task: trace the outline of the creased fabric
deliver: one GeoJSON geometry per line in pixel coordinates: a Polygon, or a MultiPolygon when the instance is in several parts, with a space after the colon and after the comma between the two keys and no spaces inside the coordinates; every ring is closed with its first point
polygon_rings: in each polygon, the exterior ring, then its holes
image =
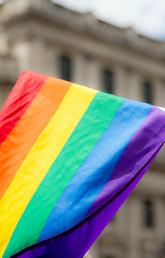
{"type": "Polygon", "coordinates": [[[11,257],[28,258],[37,257],[78,258],[83,257],[93,243],[132,191],[144,174],[165,142],[165,113],[163,109],[147,104],[121,98],[113,95],[100,92],[80,85],[28,71],[21,74],[0,114],[0,257],[6,258],[11,257]]]}

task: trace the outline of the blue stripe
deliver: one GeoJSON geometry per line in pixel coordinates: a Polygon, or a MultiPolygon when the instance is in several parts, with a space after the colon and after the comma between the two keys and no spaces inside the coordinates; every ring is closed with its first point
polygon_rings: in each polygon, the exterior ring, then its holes
{"type": "Polygon", "coordinates": [[[50,215],[44,228],[41,235],[40,240],[46,239],[50,237],[55,236],[69,229],[83,220],[87,215],[89,210],[101,191],[109,180],[114,169],[124,150],[151,110],[151,105],[143,104],[133,101],[126,100],[118,112],[108,128],[84,163],[79,169],[61,196],[50,215]]]}

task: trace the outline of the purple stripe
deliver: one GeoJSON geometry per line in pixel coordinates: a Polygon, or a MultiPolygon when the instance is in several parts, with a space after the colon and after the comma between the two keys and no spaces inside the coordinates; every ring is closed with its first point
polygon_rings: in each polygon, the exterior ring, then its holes
{"type": "Polygon", "coordinates": [[[40,243],[22,252],[14,257],[25,258],[44,257],[65,258],[63,257],[72,258],[81,258],[86,252],[104,228],[113,217],[122,204],[127,198],[146,171],[158,152],[165,140],[165,116],[164,112],[154,109],[144,124],[127,147],[116,168],[111,179],[111,184],[106,186],[104,190],[92,208],[87,218],[81,223],[74,227],[70,230],[54,238],[40,242],[40,243]]]}
{"type": "Polygon", "coordinates": [[[14,258],[35,258],[39,257],[46,258],[65,258],[63,257],[72,258],[82,258],[105,227],[113,217],[117,211],[130,194],[139,181],[143,176],[154,159],[159,151],[162,145],[156,148],[152,158],[148,162],[131,181],[122,190],[106,203],[100,209],[95,212],[90,216],[82,223],[78,225],[71,230],[64,233],[57,237],[53,238],[43,241],[38,244],[31,247],[21,252],[17,255],[11,256],[14,258]]]}
{"type": "Polygon", "coordinates": [[[100,205],[104,203],[115,194],[120,191],[122,187],[130,181],[146,163],[150,159],[153,154],[155,147],[161,145],[165,140],[165,113],[154,107],[153,110],[145,121],[141,128],[138,131],[126,149],[114,170],[110,180],[104,188],[91,208],[89,214],[96,210],[100,205]]]}
{"type": "Polygon", "coordinates": [[[49,216],[45,226],[40,237],[41,241],[59,234],[69,229],[84,220],[88,214],[91,207],[109,180],[117,164],[129,143],[149,115],[153,108],[151,106],[128,100],[124,102],[106,131],[105,131],[100,139],[87,158],[77,171],[60,197],[49,216]]]}

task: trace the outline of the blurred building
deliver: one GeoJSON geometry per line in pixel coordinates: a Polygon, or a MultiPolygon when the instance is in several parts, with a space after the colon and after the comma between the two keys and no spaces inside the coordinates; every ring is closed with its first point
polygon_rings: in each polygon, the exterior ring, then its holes
{"type": "MultiPolygon", "coordinates": [[[[28,69],[60,77],[101,90],[137,100],[140,100],[160,106],[165,106],[165,42],[160,42],[138,34],[131,28],[121,28],[97,19],[90,13],[79,13],[61,6],[53,3],[49,0],[6,0],[0,7],[0,105],[2,105],[16,78],[20,70],[28,69]]],[[[111,223],[105,230],[100,238],[90,252],[89,257],[96,258],[165,258],[165,163],[163,159],[163,154],[165,158],[165,151],[162,152],[148,173],[136,189],[130,199],[126,203],[111,223]]]]}

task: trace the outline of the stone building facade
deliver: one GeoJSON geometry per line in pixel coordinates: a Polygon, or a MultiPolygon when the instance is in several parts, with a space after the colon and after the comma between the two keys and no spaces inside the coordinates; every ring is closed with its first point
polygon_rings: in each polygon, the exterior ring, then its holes
{"type": "MultiPolygon", "coordinates": [[[[6,0],[0,6],[0,105],[1,107],[16,78],[20,70],[28,69],[60,77],[101,90],[125,97],[152,103],[159,106],[165,106],[165,42],[157,41],[136,33],[132,28],[120,28],[95,18],[93,14],[89,13],[79,13],[56,4],[48,0],[6,0]]],[[[165,157],[165,150],[163,150],[151,168],[149,172],[144,178],[131,196],[114,219],[106,229],[91,250],[88,256],[94,258],[165,258],[165,163],[163,157],[165,157]]]]}

